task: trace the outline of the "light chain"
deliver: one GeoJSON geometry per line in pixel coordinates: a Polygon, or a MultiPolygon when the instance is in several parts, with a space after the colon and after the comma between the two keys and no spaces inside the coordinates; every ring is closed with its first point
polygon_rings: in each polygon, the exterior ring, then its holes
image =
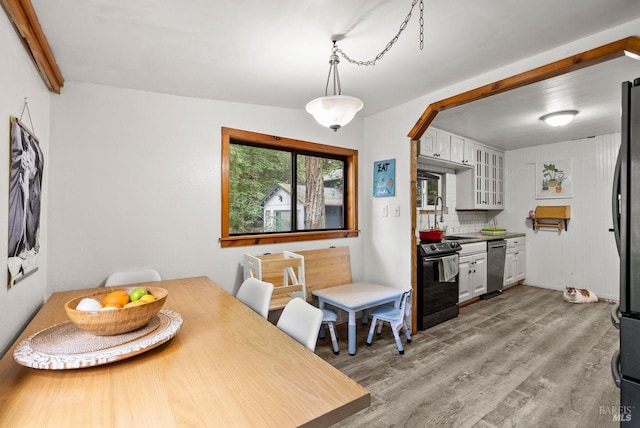
{"type": "Polygon", "coordinates": [[[392,47],[398,40],[400,35],[406,27],[412,15],[413,10],[415,6],[419,1],[420,17],[419,24],[420,22],[420,34],[419,38],[420,44],[420,50],[423,50],[424,44],[424,39],[423,32],[424,24],[423,13],[424,9],[423,0],[412,0],[411,10],[409,12],[400,26],[398,33],[389,41],[384,49],[380,53],[376,55],[375,59],[367,61],[358,61],[351,58],[345,53],[340,48],[336,47],[336,52],[340,54],[344,59],[353,64],[367,66],[374,66],[378,60],[380,60],[392,47]]]}

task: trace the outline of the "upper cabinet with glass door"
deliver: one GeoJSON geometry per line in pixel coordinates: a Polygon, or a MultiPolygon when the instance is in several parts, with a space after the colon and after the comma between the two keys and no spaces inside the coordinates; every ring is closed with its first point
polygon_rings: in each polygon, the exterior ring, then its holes
{"type": "Polygon", "coordinates": [[[500,210],[504,209],[504,152],[479,143],[475,143],[475,160],[473,169],[464,171],[458,171],[456,178],[456,208],[463,210],[500,210]]]}

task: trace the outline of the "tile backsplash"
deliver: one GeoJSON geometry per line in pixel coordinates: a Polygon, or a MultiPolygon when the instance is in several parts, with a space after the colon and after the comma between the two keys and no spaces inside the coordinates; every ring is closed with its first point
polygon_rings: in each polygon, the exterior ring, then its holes
{"type": "MultiPolygon", "coordinates": [[[[419,163],[419,168],[432,172],[446,174],[445,179],[445,205],[447,213],[444,214],[444,222],[440,222],[440,215],[438,206],[438,220],[440,228],[446,228],[446,234],[460,234],[478,232],[484,227],[492,226],[493,220],[497,212],[487,211],[456,211],[456,177],[455,170],[434,165],[424,165],[419,163]]],[[[433,211],[426,212],[418,210],[416,227],[417,231],[434,226],[434,216],[433,211]]]]}

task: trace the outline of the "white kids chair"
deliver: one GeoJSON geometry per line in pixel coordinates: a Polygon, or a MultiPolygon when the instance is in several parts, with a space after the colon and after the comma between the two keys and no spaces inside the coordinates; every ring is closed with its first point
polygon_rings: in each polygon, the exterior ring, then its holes
{"type": "Polygon", "coordinates": [[[377,308],[371,313],[372,317],[371,324],[366,342],[367,346],[371,345],[373,338],[373,333],[377,324],[377,335],[381,335],[382,327],[384,322],[389,322],[394,336],[399,353],[404,355],[404,349],[398,333],[400,329],[403,329],[406,337],[407,343],[411,343],[411,335],[405,319],[410,316],[412,290],[410,289],[402,295],[400,304],[398,308],[387,306],[381,306],[377,308]]]}

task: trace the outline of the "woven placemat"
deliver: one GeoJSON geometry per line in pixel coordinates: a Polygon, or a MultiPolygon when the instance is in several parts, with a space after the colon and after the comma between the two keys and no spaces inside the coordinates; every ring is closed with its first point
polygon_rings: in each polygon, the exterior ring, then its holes
{"type": "Polygon", "coordinates": [[[122,345],[148,335],[158,328],[160,324],[160,320],[156,315],[146,326],[128,333],[112,336],[98,336],[82,330],[77,327],[70,321],[59,324],[43,331],[34,336],[31,340],[31,346],[34,351],[44,354],[54,355],[74,355],[83,354],[100,351],[122,345]]]}

